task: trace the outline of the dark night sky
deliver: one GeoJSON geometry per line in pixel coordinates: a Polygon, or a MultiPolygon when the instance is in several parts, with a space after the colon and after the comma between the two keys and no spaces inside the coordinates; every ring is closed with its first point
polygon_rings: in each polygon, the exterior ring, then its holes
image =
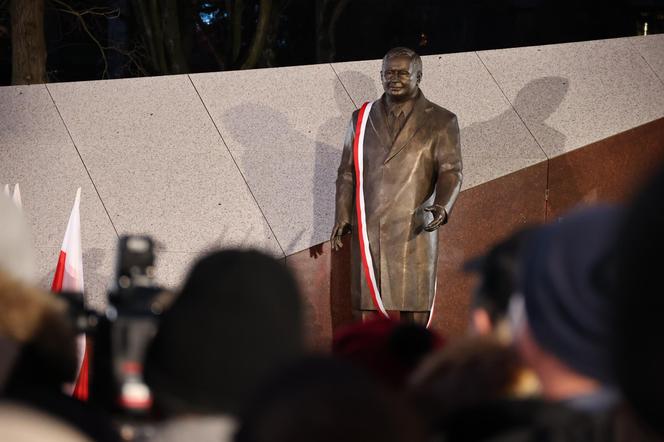
{"type": "Polygon", "coordinates": [[[658,1],[647,2],[568,0],[481,0],[447,1],[423,0],[408,2],[365,0],[350,3],[339,22],[338,29],[352,29],[352,32],[338,32],[337,57],[341,60],[350,60],[382,57],[386,50],[396,45],[403,45],[414,48],[423,54],[445,53],[587,40],[637,35],[639,24],[642,20],[641,11],[649,11],[664,2],[658,1]],[[401,3],[410,5],[405,9],[401,3]]]}

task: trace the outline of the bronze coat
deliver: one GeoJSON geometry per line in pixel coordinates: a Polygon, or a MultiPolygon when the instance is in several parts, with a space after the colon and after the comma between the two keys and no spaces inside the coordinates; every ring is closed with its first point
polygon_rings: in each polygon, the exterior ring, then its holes
{"type": "MultiPolygon", "coordinates": [[[[385,308],[389,310],[412,311],[430,311],[435,289],[438,240],[438,233],[422,230],[433,218],[422,209],[432,204],[443,206],[448,216],[460,190],[462,178],[462,165],[457,118],[453,113],[427,100],[421,91],[415,99],[414,106],[402,129],[392,144],[387,123],[385,96],[375,102],[369,114],[364,141],[364,188],[368,238],[376,275],[385,308]]],[[[352,253],[351,291],[354,309],[375,310],[361,265],[355,207],[355,174],[353,160],[353,147],[358,111],[354,111],[345,138],[341,162],[336,183],[336,222],[349,222],[352,228],[352,253]]]]}

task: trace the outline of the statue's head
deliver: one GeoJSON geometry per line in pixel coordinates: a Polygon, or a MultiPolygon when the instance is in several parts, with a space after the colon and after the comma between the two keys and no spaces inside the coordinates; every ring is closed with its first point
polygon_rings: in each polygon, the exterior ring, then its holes
{"type": "Polygon", "coordinates": [[[412,50],[402,47],[396,47],[387,52],[383,59],[381,74],[381,79],[385,93],[393,99],[397,101],[402,101],[407,100],[416,96],[422,76],[422,62],[420,56],[412,50]]]}

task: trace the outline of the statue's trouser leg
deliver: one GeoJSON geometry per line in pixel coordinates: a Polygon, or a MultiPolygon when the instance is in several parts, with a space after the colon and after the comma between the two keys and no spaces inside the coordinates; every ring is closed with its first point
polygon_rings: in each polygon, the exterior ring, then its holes
{"type": "MultiPolygon", "coordinates": [[[[379,313],[374,310],[357,310],[353,309],[353,319],[356,321],[366,322],[380,317],[379,313]]],[[[393,312],[389,312],[391,317],[393,312]]]]}
{"type": "Polygon", "coordinates": [[[363,312],[364,311],[360,310],[353,309],[352,312],[353,316],[353,320],[357,322],[359,321],[363,321],[363,312]]]}
{"type": "MultiPolygon", "coordinates": [[[[429,319],[429,312],[395,311],[390,310],[388,313],[392,319],[401,321],[407,323],[414,323],[419,325],[426,326],[429,319]]],[[[379,317],[379,314],[374,310],[357,310],[353,309],[353,320],[365,322],[379,317]]]]}
{"type": "Polygon", "coordinates": [[[429,312],[419,312],[405,311],[401,311],[400,314],[401,321],[408,323],[412,323],[424,326],[426,326],[428,322],[429,318],[429,312]]]}

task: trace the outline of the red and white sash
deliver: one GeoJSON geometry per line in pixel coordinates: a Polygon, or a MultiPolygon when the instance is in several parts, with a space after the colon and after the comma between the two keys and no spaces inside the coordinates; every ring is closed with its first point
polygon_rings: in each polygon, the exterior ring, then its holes
{"type": "MultiPolygon", "coordinates": [[[[365,131],[369,116],[373,103],[371,102],[365,102],[360,109],[356,125],[354,144],[354,159],[356,183],[356,210],[358,225],[358,234],[362,265],[367,284],[369,288],[373,303],[378,312],[384,317],[389,318],[387,311],[384,306],[382,300],[376,279],[366,226],[366,209],[364,197],[363,160],[365,131]]],[[[429,328],[433,315],[433,304],[428,322],[426,327],[429,328]]],[[[435,305],[435,293],[434,295],[434,303],[435,305]]]]}
{"type": "Polygon", "coordinates": [[[358,233],[361,256],[364,273],[374,305],[381,315],[387,318],[389,317],[382,301],[376,280],[366,227],[366,216],[364,195],[363,164],[364,139],[366,126],[373,102],[366,102],[361,106],[358,116],[355,134],[354,145],[354,160],[356,180],[356,209],[358,225],[358,233]]]}

